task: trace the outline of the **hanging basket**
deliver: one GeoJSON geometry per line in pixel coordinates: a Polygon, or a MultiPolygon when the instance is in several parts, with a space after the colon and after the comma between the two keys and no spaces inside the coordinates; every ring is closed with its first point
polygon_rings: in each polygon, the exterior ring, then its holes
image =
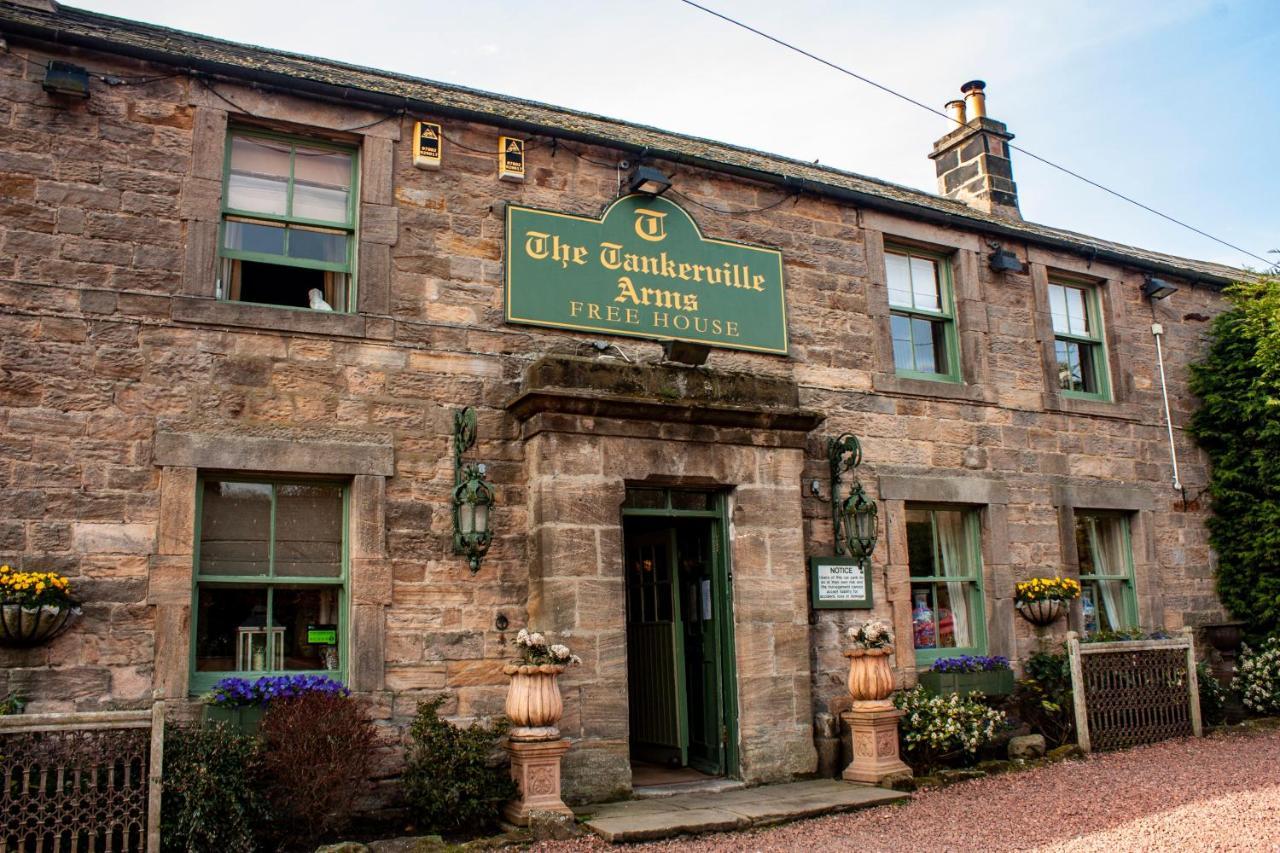
{"type": "Polygon", "coordinates": [[[1057,621],[1064,612],[1063,601],[1056,599],[1049,599],[1036,601],[1020,603],[1016,605],[1017,612],[1027,621],[1036,627],[1046,627],[1057,621]]]}
{"type": "Polygon", "coordinates": [[[893,646],[879,648],[850,650],[843,653],[851,660],[847,684],[850,694],[855,702],[883,702],[892,694],[894,687],[894,680],[890,662],[893,646]]]}
{"type": "Polygon", "coordinates": [[[15,648],[29,648],[47,643],[65,631],[82,613],[81,606],[71,602],[55,604],[27,605],[0,602],[0,647],[15,648]]]}

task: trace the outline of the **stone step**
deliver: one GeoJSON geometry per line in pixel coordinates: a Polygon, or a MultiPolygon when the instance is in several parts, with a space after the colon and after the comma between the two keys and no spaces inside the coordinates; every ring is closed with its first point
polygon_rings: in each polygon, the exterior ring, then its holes
{"type": "Polygon", "coordinates": [[[610,842],[627,842],[660,839],[686,834],[739,830],[899,801],[908,798],[907,793],[835,780],[813,780],[714,793],[706,792],[682,794],[660,798],[638,799],[590,806],[578,810],[588,828],[610,842]]]}

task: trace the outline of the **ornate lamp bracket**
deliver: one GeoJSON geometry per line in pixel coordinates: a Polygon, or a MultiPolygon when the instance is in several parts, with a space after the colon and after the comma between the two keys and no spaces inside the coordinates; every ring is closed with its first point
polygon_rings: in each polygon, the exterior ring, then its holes
{"type": "Polygon", "coordinates": [[[472,573],[477,573],[482,557],[487,553],[492,541],[491,510],[495,502],[495,493],[492,485],[485,478],[486,469],[483,463],[463,463],[463,454],[475,446],[477,430],[477,417],[474,408],[467,407],[455,413],[453,444],[454,450],[455,484],[452,495],[454,553],[466,555],[472,573]]]}
{"type": "Polygon", "coordinates": [[[848,554],[864,564],[868,563],[877,540],[878,522],[878,509],[876,503],[868,498],[860,482],[854,476],[848,497],[842,498],[842,487],[845,474],[853,472],[862,462],[862,450],[858,438],[849,432],[829,440],[827,449],[830,469],[833,534],[835,550],[838,555],[848,554]]]}

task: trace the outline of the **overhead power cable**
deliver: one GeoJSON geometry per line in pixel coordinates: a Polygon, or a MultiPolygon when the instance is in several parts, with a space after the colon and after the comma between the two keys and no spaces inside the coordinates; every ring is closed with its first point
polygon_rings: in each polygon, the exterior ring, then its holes
{"type": "MultiPolygon", "coordinates": [[[[725,14],[690,0],[679,0],[684,4],[701,11],[823,65],[961,126],[967,126],[950,115],[929,105],[858,73],[725,14]]],[[[1008,147],[1063,173],[1221,245],[1260,261],[1270,266],[1275,262],[1187,223],[1037,154],[1017,145],[1006,143],[1008,147]]]]}

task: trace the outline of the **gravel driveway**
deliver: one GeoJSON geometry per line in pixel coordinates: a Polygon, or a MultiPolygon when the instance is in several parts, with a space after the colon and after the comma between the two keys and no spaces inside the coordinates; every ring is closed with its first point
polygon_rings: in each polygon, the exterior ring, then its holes
{"type": "Polygon", "coordinates": [[[539,845],[538,852],[615,850],[816,851],[983,851],[1032,850],[1068,853],[1135,851],[1280,851],[1280,730],[1180,740],[994,777],[984,778],[918,794],[907,804],[815,819],[752,832],[715,835],[615,848],[595,838],[539,845]]]}

